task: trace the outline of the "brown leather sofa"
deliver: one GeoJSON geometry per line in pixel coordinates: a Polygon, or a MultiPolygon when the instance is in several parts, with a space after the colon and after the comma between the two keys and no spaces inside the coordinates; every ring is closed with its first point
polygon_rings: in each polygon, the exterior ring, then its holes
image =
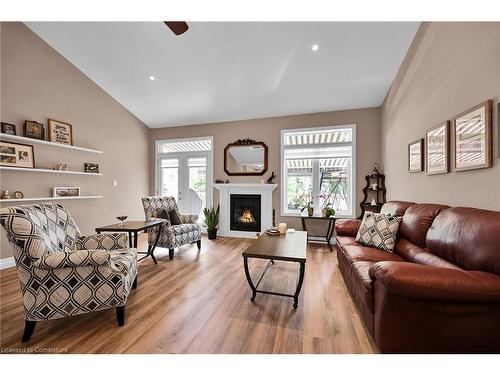
{"type": "Polygon", "coordinates": [[[394,253],[363,246],[354,240],[361,220],[339,220],[336,225],[336,244],[339,269],[365,323],[382,353],[461,353],[465,352],[488,353],[500,353],[500,212],[432,204],[416,204],[411,202],[394,201],[384,204],[381,212],[402,216],[394,253]]]}

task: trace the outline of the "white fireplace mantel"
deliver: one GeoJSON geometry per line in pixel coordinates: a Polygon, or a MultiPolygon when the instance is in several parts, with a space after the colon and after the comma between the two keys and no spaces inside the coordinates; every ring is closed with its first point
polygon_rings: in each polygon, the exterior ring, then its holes
{"type": "Polygon", "coordinates": [[[272,191],[277,188],[277,184],[243,183],[225,183],[223,184],[215,184],[213,185],[215,189],[219,190],[220,213],[219,230],[219,235],[229,237],[238,237],[255,238],[257,233],[258,232],[236,231],[230,229],[230,198],[231,194],[257,194],[261,196],[261,233],[272,226],[272,191]]]}

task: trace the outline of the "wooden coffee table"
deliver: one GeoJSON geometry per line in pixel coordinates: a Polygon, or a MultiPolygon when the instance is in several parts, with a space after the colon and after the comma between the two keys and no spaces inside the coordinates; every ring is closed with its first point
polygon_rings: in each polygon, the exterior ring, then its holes
{"type": "Polygon", "coordinates": [[[305,269],[307,246],[307,232],[303,231],[295,231],[297,232],[273,236],[264,233],[256,240],[242,253],[246,278],[252,291],[252,296],[249,300],[254,301],[257,293],[268,294],[294,298],[293,308],[298,308],[298,299],[302,286],[304,277],[305,269]],[[276,261],[283,261],[299,263],[299,275],[296,289],[294,294],[287,294],[263,290],[259,290],[258,288],[267,270],[276,261]],[[248,267],[248,258],[269,259],[269,262],[258,280],[255,285],[251,278],[248,267]]]}
{"type": "MultiPolygon", "coordinates": [[[[122,223],[113,224],[101,227],[95,228],[96,233],[100,234],[102,232],[127,232],[129,240],[129,248],[137,248],[138,240],[138,234],[150,228],[161,225],[164,220],[158,219],[157,220],[141,221],[125,221],[122,223]]],[[[138,260],[139,261],[149,256],[153,259],[154,263],[157,264],[157,260],[154,256],[154,251],[158,242],[160,236],[158,232],[155,241],[152,245],[148,243],[148,248],[147,252],[136,252],[139,254],[147,254],[138,260]]]]}

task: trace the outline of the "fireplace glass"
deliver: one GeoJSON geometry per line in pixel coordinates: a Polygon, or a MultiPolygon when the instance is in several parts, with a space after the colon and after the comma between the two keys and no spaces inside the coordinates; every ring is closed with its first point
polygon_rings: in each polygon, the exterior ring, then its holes
{"type": "Polygon", "coordinates": [[[261,231],[261,195],[245,194],[231,194],[230,199],[230,210],[231,214],[230,227],[231,230],[259,232],[261,231]]]}

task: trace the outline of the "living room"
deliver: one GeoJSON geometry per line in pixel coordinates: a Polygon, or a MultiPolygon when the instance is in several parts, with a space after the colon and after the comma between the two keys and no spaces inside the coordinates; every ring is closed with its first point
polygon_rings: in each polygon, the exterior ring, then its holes
{"type": "Polygon", "coordinates": [[[420,21],[401,16],[401,22],[362,22],[292,18],[282,22],[226,17],[225,22],[193,17],[173,17],[174,21],[139,20],[130,15],[115,22],[94,22],[88,14],[82,23],[62,12],[59,20],[29,18],[20,11],[16,17],[0,22],[1,53],[0,276],[0,345],[2,353],[137,354],[500,354],[500,22],[420,21]]]}

